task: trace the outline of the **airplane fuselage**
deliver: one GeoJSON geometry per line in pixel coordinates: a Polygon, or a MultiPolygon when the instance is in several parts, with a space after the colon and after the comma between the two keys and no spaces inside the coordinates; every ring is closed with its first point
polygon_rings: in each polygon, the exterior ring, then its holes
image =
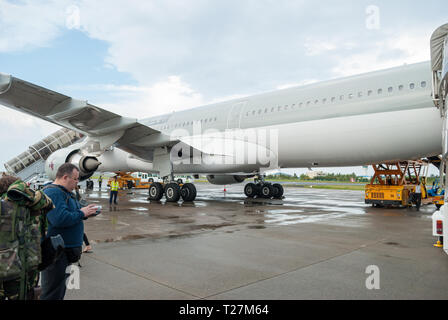
{"type": "MultiPolygon", "coordinates": [[[[431,75],[429,61],[375,72],[252,96],[142,120],[141,122],[157,129],[168,136],[177,130],[192,134],[194,123],[200,122],[202,130],[213,129],[224,131],[228,129],[245,129],[278,130],[278,165],[283,168],[292,167],[321,167],[365,165],[387,161],[414,159],[441,153],[441,138],[442,122],[439,112],[431,100],[431,75]]],[[[177,172],[207,172],[207,168],[202,165],[178,167],[177,172]]],[[[229,166],[219,172],[233,172],[229,166]]]]}

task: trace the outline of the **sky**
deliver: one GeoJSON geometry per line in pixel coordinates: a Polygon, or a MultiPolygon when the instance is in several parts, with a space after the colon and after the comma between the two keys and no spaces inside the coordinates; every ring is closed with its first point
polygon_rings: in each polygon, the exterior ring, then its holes
{"type": "MultiPolygon", "coordinates": [[[[85,1],[53,0],[49,1],[29,0],[14,1],[0,0],[0,71],[39,85],[91,103],[124,116],[143,118],[244,96],[407,64],[430,60],[429,41],[432,31],[448,21],[443,0],[405,1],[322,0],[318,1],[290,0],[245,0],[210,1],[200,0],[178,1],[173,0],[125,1],[109,0],[85,1]]],[[[3,148],[0,154],[0,166],[26,149],[35,142],[57,130],[58,126],[0,106],[0,135],[3,148]]],[[[326,168],[322,171],[365,174],[362,167],[351,168],[326,168]]],[[[305,173],[308,168],[287,171],[305,173]]]]}

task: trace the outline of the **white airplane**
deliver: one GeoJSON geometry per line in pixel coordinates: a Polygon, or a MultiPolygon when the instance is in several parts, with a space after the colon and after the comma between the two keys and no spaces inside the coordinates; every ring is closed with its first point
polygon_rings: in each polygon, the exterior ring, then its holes
{"type": "Polygon", "coordinates": [[[185,184],[182,188],[173,181],[173,174],[206,174],[209,181],[215,184],[241,183],[247,178],[257,176],[256,182],[245,185],[245,194],[250,197],[255,196],[281,198],[283,194],[282,186],[264,181],[263,170],[279,168],[357,166],[393,161],[415,159],[442,154],[442,118],[431,97],[431,67],[429,61],[355,76],[266,93],[141,120],[126,118],[90,104],[38,86],[0,72],[0,104],[40,118],[86,135],[86,140],[55,152],[48,158],[46,164],[47,173],[52,179],[60,165],[66,162],[74,163],[80,168],[81,178],[86,179],[96,171],[140,171],[157,173],[172,180],[164,188],[159,182],[152,185],[149,192],[151,199],[159,200],[165,194],[167,201],[178,201],[181,196],[186,201],[193,201],[197,193],[193,184],[185,184]]]}

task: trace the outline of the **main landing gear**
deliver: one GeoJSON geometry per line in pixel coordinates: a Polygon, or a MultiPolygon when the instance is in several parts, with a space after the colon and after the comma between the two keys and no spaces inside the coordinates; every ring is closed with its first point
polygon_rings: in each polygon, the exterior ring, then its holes
{"type": "Polygon", "coordinates": [[[259,177],[254,179],[254,183],[249,183],[245,186],[244,191],[245,195],[249,198],[255,198],[255,197],[259,198],[272,199],[270,198],[277,199],[282,199],[283,197],[284,190],[281,184],[275,183],[277,184],[272,184],[269,182],[265,182],[263,177],[259,175],[259,177]]]}
{"type": "Polygon", "coordinates": [[[191,183],[183,183],[182,179],[178,179],[175,183],[172,179],[172,181],[168,183],[152,182],[149,188],[149,200],[158,201],[165,195],[167,202],[175,202],[179,201],[182,196],[183,202],[190,202],[195,200],[196,196],[196,187],[191,183]]]}

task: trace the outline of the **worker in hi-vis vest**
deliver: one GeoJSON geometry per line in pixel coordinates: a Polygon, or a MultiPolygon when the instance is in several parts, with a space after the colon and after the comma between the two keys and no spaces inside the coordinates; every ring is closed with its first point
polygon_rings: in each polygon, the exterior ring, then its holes
{"type": "Polygon", "coordinates": [[[110,184],[111,191],[110,194],[110,198],[109,203],[112,204],[112,198],[114,198],[114,204],[117,204],[117,197],[118,193],[119,183],[117,180],[117,176],[115,176],[113,181],[110,184]]]}

